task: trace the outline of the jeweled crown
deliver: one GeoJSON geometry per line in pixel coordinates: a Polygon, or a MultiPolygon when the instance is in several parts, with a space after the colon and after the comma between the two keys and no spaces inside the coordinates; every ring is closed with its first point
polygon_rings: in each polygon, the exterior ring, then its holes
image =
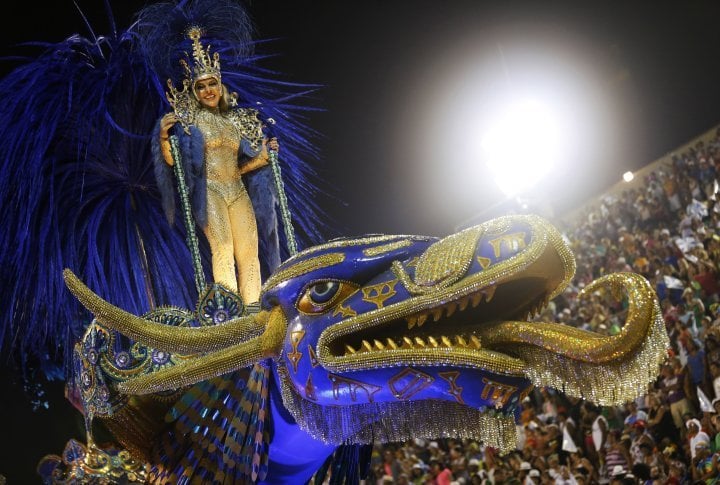
{"type": "Polygon", "coordinates": [[[189,127],[193,122],[198,106],[192,94],[195,81],[209,77],[215,77],[220,83],[221,81],[219,53],[215,52],[211,56],[209,44],[206,49],[199,40],[203,33],[200,27],[191,27],[186,33],[193,43],[192,54],[192,69],[188,63],[191,55],[186,52],[187,59],[179,60],[185,71],[185,76],[180,90],[175,87],[171,79],[166,80],[169,90],[166,96],[185,132],[189,134],[189,127]]]}
{"type": "Polygon", "coordinates": [[[210,44],[205,49],[200,41],[200,39],[203,33],[201,28],[197,27],[193,27],[188,30],[187,36],[193,41],[192,57],[193,61],[192,70],[184,59],[180,61],[186,72],[186,78],[190,79],[192,85],[199,79],[210,77],[215,77],[219,82],[221,78],[220,69],[221,71],[219,55],[217,52],[211,55],[210,50],[210,44]]]}

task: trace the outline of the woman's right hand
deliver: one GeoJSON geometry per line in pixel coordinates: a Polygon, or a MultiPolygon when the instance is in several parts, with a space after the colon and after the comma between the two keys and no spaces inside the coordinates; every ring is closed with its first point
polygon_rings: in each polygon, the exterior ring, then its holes
{"type": "Polygon", "coordinates": [[[160,146],[163,157],[168,166],[174,166],[174,160],[171,151],[171,146],[169,142],[169,131],[178,121],[175,113],[171,112],[166,114],[161,118],[160,123],[159,135],[160,141],[160,146]]]}
{"type": "Polygon", "coordinates": [[[161,140],[165,140],[169,138],[169,131],[178,121],[177,117],[174,112],[169,112],[162,117],[160,123],[160,136],[161,140]]]}

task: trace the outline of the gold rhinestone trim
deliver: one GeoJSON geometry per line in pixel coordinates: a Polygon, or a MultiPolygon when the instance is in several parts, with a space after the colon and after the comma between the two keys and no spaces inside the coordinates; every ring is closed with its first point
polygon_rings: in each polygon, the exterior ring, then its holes
{"type": "Polygon", "coordinates": [[[228,373],[253,364],[267,358],[276,356],[280,351],[287,327],[287,320],[280,307],[276,307],[268,315],[266,330],[261,336],[241,344],[229,346],[213,353],[192,358],[175,366],[159,370],[151,374],[147,374],[121,383],[118,387],[122,393],[137,395],[154,393],[179,388],[228,373]]]}
{"type": "Polygon", "coordinates": [[[570,395],[587,399],[602,405],[619,405],[645,392],[648,384],[654,381],[658,374],[659,367],[666,358],[669,341],[657,300],[648,282],[640,275],[628,273],[611,274],[587,286],[586,292],[591,293],[602,288],[609,289],[616,297],[619,289],[624,289],[627,293],[629,304],[626,322],[620,334],[612,337],[602,336],[571,327],[523,322],[505,322],[483,329],[483,344],[502,347],[509,353],[520,355],[527,363],[527,376],[536,386],[550,386],[561,390],[570,395]]]}
{"type": "Polygon", "coordinates": [[[420,257],[416,267],[415,280],[417,285],[436,288],[440,285],[447,286],[456,282],[466,274],[473,262],[477,244],[484,231],[484,226],[476,226],[444,238],[430,246],[420,257]]]}
{"type": "MultiPolygon", "coordinates": [[[[94,314],[98,322],[149,347],[169,352],[184,353],[206,352],[221,349],[234,344],[238,344],[258,335],[264,330],[266,317],[262,314],[234,319],[222,325],[199,327],[177,327],[154,322],[142,317],[138,317],[115,306],[102,299],[85,285],[67,268],[63,273],[66,285],[81,304],[94,314]]],[[[169,308],[169,312],[175,309],[169,308]]]]}
{"type": "Polygon", "coordinates": [[[406,239],[395,242],[373,247],[364,249],[363,252],[364,255],[370,257],[376,256],[397,250],[406,247],[411,246],[414,242],[410,240],[406,239]]]}
{"type": "Polygon", "coordinates": [[[283,265],[294,262],[311,254],[321,251],[331,249],[343,249],[349,247],[356,247],[374,244],[385,243],[398,240],[425,241],[436,239],[428,236],[406,235],[376,235],[357,238],[340,239],[306,249],[293,256],[284,262],[283,265]]]}
{"type": "Polygon", "coordinates": [[[339,264],[345,260],[345,254],[341,253],[329,253],[304,260],[280,270],[269,278],[263,286],[262,293],[263,293],[285,281],[308,273],[319,269],[339,264]]]}

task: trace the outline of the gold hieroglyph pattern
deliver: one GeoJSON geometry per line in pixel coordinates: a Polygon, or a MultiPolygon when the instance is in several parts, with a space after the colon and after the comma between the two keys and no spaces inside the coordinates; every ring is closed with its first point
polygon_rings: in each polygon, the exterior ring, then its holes
{"type": "Polygon", "coordinates": [[[292,331],[290,340],[292,347],[292,351],[287,354],[288,359],[292,362],[294,372],[297,373],[297,367],[299,362],[302,357],[303,353],[298,351],[298,347],[300,343],[303,339],[306,333],[305,330],[300,330],[296,331],[292,331]]]}
{"type": "Polygon", "coordinates": [[[478,263],[481,267],[484,270],[491,265],[492,261],[491,259],[486,257],[478,256],[476,259],[478,263]]]}
{"type": "Polygon", "coordinates": [[[399,373],[395,375],[388,381],[388,385],[394,397],[400,400],[407,400],[430,385],[435,379],[428,374],[419,370],[408,367],[404,369],[399,373]]]}
{"type": "Polygon", "coordinates": [[[372,384],[363,382],[342,376],[333,374],[328,374],[328,378],[332,384],[333,398],[339,401],[342,393],[343,386],[347,386],[348,393],[352,402],[357,402],[358,397],[357,395],[359,390],[364,391],[367,396],[368,402],[374,402],[374,394],[381,390],[383,387],[372,384]]]}
{"type": "Polygon", "coordinates": [[[350,406],[323,406],[302,397],[294,388],[286,367],[281,365],[277,368],[280,379],[283,402],[301,428],[305,430],[316,439],[326,443],[341,444],[364,444],[376,442],[379,435],[388,441],[404,441],[419,437],[430,439],[440,437],[464,438],[477,440],[506,453],[516,448],[516,432],[514,416],[496,413],[494,409],[480,411],[454,402],[436,400],[377,402],[357,403],[350,406]],[[386,419],[377,419],[381,415],[386,419]]]}
{"type": "Polygon", "coordinates": [[[457,386],[457,381],[460,376],[460,371],[448,371],[446,372],[439,372],[438,375],[449,383],[450,387],[448,393],[454,397],[459,404],[465,404],[462,395],[463,387],[457,386]]]}
{"type": "Polygon", "coordinates": [[[503,407],[507,404],[513,393],[517,391],[519,387],[506,384],[486,378],[482,378],[483,387],[481,393],[481,398],[484,400],[491,400],[494,402],[494,406],[499,409],[503,407]]]}
{"type": "Polygon", "coordinates": [[[510,253],[516,253],[526,248],[527,246],[525,240],[526,236],[526,232],[518,232],[516,233],[508,234],[489,240],[488,242],[493,249],[495,258],[500,258],[502,246],[506,246],[510,253]]]}
{"type": "Polygon", "coordinates": [[[308,347],[308,353],[312,369],[318,366],[319,362],[317,358],[316,353],[312,346],[313,345],[308,344],[307,349],[308,347]]]}
{"type": "Polygon", "coordinates": [[[339,302],[332,314],[333,317],[340,315],[343,318],[353,317],[357,316],[357,312],[349,306],[344,306],[339,302]]]}
{"type": "Polygon", "coordinates": [[[375,304],[377,308],[383,308],[385,301],[393,296],[397,294],[395,287],[399,280],[391,280],[362,288],[363,300],[375,304]]]}
{"type": "Polygon", "coordinates": [[[305,394],[306,398],[313,401],[317,401],[316,389],[313,383],[312,377],[312,373],[309,373],[306,381],[305,388],[305,394]]]}

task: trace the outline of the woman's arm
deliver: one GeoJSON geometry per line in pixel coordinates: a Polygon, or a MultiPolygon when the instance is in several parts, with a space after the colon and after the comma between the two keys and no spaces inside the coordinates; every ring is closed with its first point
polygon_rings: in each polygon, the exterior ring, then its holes
{"type": "Polygon", "coordinates": [[[257,156],[256,156],[240,167],[241,174],[245,174],[262,167],[268,165],[268,149],[275,151],[279,150],[279,145],[276,138],[269,139],[271,140],[264,139],[262,143],[262,147],[257,156]]]}
{"type": "Polygon", "coordinates": [[[170,166],[174,166],[174,160],[172,156],[171,148],[169,140],[169,130],[178,121],[174,113],[170,112],[163,116],[160,121],[159,140],[161,152],[166,163],[170,166]]]}

